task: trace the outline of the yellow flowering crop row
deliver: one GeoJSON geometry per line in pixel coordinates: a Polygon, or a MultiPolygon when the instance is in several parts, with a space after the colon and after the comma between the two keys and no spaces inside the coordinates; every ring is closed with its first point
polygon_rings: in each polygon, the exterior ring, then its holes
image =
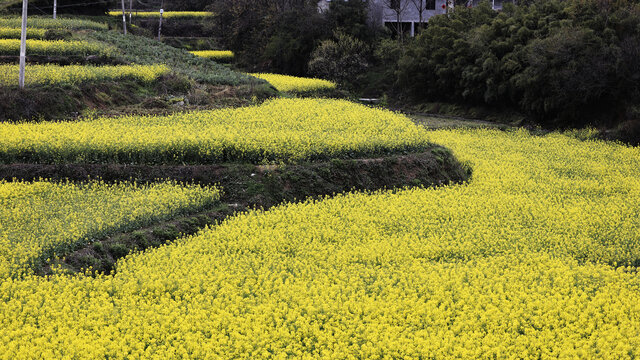
{"type": "Polygon", "coordinates": [[[211,229],[168,246],[130,256],[119,262],[116,275],[95,278],[59,276],[0,281],[0,358],[155,359],[203,358],[310,359],[590,358],[632,359],[640,357],[640,276],[635,267],[613,267],[608,264],[640,266],[640,149],[610,143],[578,140],[564,135],[533,137],[524,132],[442,130],[430,133],[429,139],[452,148],[458,157],[473,164],[474,176],[468,184],[370,194],[352,194],[242,214],[211,229]]]}
{"type": "Polygon", "coordinates": [[[216,188],[204,188],[197,186],[183,186],[173,183],[160,183],[152,185],[139,185],[130,183],[110,184],[96,182],[80,185],[69,183],[56,183],[39,181],[31,183],[16,182],[12,183],[0,182],[0,274],[0,279],[24,273],[32,262],[45,256],[63,253],[67,249],[87,243],[92,239],[119,230],[141,227],[151,221],[171,216],[183,212],[197,210],[213,203],[220,197],[216,188]]]}
{"type": "MultiPolygon", "coordinates": [[[[200,11],[163,11],[163,18],[195,18],[208,17],[214,14],[210,12],[200,11]]],[[[141,11],[139,12],[132,12],[134,17],[143,17],[147,18],[152,17],[159,17],[160,14],[159,11],[141,11]]],[[[108,15],[115,16],[122,16],[122,11],[110,11],[108,15]]]]}
{"type": "Polygon", "coordinates": [[[58,163],[66,162],[167,163],[211,163],[231,161],[247,161],[256,163],[276,161],[291,162],[303,160],[341,156],[348,157],[366,154],[378,154],[426,147],[425,131],[415,125],[405,117],[389,111],[371,108],[341,100],[295,99],[274,99],[257,106],[232,109],[222,109],[164,116],[134,116],[115,118],[101,118],[84,121],[45,123],[0,124],[0,162],[8,163],[18,161],[58,163]]]}
{"type": "MultiPolygon", "coordinates": [[[[53,19],[49,17],[28,16],[28,28],[57,29],[64,29],[77,30],[81,29],[100,30],[108,30],[108,25],[105,23],[101,23],[89,20],[63,18],[53,19]]],[[[21,28],[21,17],[0,17],[0,27],[4,27],[21,28]]]]}
{"type": "MultiPolygon", "coordinates": [[[[25,72],[25,83],[29,85],[40,84],[76,84],[85,82],[112,79],[131,78],[149,82],[170,71],[166,66],[162,65],[103,66],[98,67],[94,66],[88,66],[72,65],[66,66],[48,65],[27,65],[25,72]]],[[[18,81],[19,67],[16,65],[0,65],[0,85],[11,86],[18,86],[18,81]]]]}
{"type": "MultiPolygon", "coordinates": [[[[20,39],[21,35],[21,28],[0,27],[0,39],[20,39]]],[[[44,36],[47,30],[46,29],[32,28],[27,28],[27,39],[40,39],[44,38],[44,36]]]]}
{"type": "MultiPolygon", "coordinates": [[[[81,56],[96,55],[109,56],[113,55],[116,49],[99,43],[83,41],[70,41],[56,40],[52,41],[42,40],[27,40],[27,55],[74,55],[81,56]]],[[[16,39],[0,39],[0,55],[19,55],[20,47],[20,40],[16,39]]]]}
{"type": "Polygon", "coordinates": [[[278,91],[298,93],[313,92],[328,90],[336,88],[336,83],[326,80],[311,78],[307,78],[284,75],[263,73],[253,73],[252,76],[265,80],[275,87],[278,91]]]}
{"type": "Polygon", "coordinates": [[[200,57],[209,58],[218,61],[222,62],[226,62],[231,61],[234,57],[233,51],[223,50],[202,50],[200,51],[190,51],[190,53],[200,57]]]}

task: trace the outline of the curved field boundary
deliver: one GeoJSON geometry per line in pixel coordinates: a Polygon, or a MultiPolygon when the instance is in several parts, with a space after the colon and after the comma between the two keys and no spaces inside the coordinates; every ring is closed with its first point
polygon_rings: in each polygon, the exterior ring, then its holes
{"type": "Polygon", "coordinates": [[[250,165],[242,164],[183,166],[110,165],[86,164],[48,165],[24,164],[0,165],[0,179],[19,179],[28,181],[43,178],[62,181],[82,181],[99,178],[106,183],[134,179],[139,183],[149,183],[168,179],[180,182],[221,186],[222,192],[221,203],[200,213],[159,223],[147,228],[99,239],[95,242],[66,253],[64,259],[54,259],[50,262],[41,264],[36,270],[39,274],[50,274],[52,267],[62,266],[66,271],[79,272],[89,268],[98,273],[108,273],[112,271],[117,260],[133,251],[140,251],[157,246],[181,236],[195,233],[204,226],[211,225],[235,213],[258,207],[265,209],[283,202],[292,202],[356,190],[371,191],[402,188],[408,186],[432,186],[462,182],[468,180],[471,174],[469,169],[458,162],[447,149],[434,145],[429,151],[409,155],[393,156],[371,159],[339,160],[291,165],[250,165]]]}

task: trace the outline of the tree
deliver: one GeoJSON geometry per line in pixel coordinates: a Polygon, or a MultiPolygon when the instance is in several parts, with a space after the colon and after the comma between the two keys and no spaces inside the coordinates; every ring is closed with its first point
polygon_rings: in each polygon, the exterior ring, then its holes
{"type": "Polygon", "coordinates": [[[419,15],[419,23],[420,29],[424,29],[425,20],[423,16],[424,12],[427,10],[435,10],[435,0],[409,0],[412,5],[414,6],[417,11],[419,15]]]}
{"type": "Polygon", "coordinates": [[[368,23],[369,15],[369,1],[331,1],[327,15],[329,23],[334,32],[339,32],[370,43],[375,37],[376,33],[375,29],[371,29],[368,23]]]}
{"type": "Polygon", "coordinates": [[[323,39],[327,38],[329,33],[324,16],[318,13],[315,8],[300,8],[287,11],[276,17],[271,29],[273,33],[268,39],[261,58],[266,69],[280,73],[302,76],[307,75],[307,67],[311,54],[318,43],[323,39]]]}
{"type": "Polygon", "coordinates": [[[405,52],[398,62],[397,83],[404,92],[416,100],[458,102],[475,105],[487,105],[520,110],[536,123],[550,127],[581,127],[587,125],[610,126],[623,121],[640,100],[640,5],[632,1],[620,0],[602,5],[602,0],[546,0],[520,6],[505,4],[501,12],[493,11],[486,1],[474,8],[460,8],[446,16],[437,16],[430,19],[428,27],[412,42],[405,47],[405,52]]]}
{"type": "Polygon", "coordinates": [[[369,66],[367,59],[368,47],[364,42],[343,33],[335,33],[335,40],[330,39],[322,42],[313,52],[309,66],[309,71],[319,77],[334,80],[341,84],[347,84],[352,83],[355,78],[366,70],[369,66]]]}
{"type": "Polygon", "coordinates": [[[238,64],[252,71],[261,71],[266,70],[300,75],[304,75],[310,55],[317,43],[331,34],[327,29],[323,16],[317,13],[317,2],[309,0],[277,0],[273,1],[261,0],[215,0],[208,9],[214,13],[214,19],[210,22],[211,30],[219,44],[235,53],[238,64]]]}
{"type": "Polygon", "coordinates": [[[383,0],[383,4],[394,12],[396,18],[395,29],[396,32],[400,43],[404,42],[404,32],[402,20],[405,13],[410,3],[410,0],[383,0]]]}

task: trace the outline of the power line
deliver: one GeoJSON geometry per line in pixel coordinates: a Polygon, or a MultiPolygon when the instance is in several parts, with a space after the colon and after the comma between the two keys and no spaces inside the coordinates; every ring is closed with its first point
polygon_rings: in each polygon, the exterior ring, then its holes
{"type": "Polygon", "coordinates": [[[32,4],[31,7],[34,8],[42,13],[46,15],[48,15],[48,13],[47,13],[40,8],[32,4]]]}

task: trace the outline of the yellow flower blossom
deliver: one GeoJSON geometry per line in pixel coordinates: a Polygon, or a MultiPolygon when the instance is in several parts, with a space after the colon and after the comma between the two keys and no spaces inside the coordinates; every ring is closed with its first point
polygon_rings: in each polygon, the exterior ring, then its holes
{"type": "MultiPolygon", "coordinates": [[[[209,17],[213,15],[213,13],[204,11],[163,11],[163,18],[194,18],[209,17]]],[[[135,11],[131,13],[135,17],[141,17],[145,18],[154,17],[159,17],[160,14],[159,11],[135,11]]],[[[108,15],[115,16],[122,16],[122,11],[110,11],[108,15]]]]}
{"type": "Polygon", "coordinates": [[[278,91],[298,93],[313,92],[334,89],[336,88],[336,83],[326,80],[311,78],[307,78],[284,75],[263,73],[253,73],[252,76],[265,80],[275,87],[278,91]]]}
{"type": "MultiPolygon", "coordinates": [[[[108,24],[94,21],[71,18],[63,18],[59,17],[55,20],[50,17],[34,16],[28,16],[28,28],[53,29],[61,29],[78,30],[82,29],[97,30],[108,30],[108,24]]],[[[11,17],[0,17],[0,27],[4,27],[21,28],[21,16],[13,16],[11,17]]]]}
{"type": "MultiPolygon", "coordinates": [[[[48,65],[27,65],[25,73],[25,82],[27,85],[42,84],[76,84],[86,82],[112,79],[131,78],[149,82],[169,72],[169,68],[163,65],[130,65],[108,66],[93,66],[71,65],[63,66],[46,64],[48,65]]],[[[19,69],[18,65],[0,65],[0,85],[11,86],[17,86],[19,69]]]]}
{"type": "MultiPolygon", "coordinates": [[[[48,40],[32,40],[28,39],[26,42],[27,48],[26,50],[28,55],[45,55],[49,56],[56,55],[60,56],[64,55],[68,56],[73,55],[82,56],[95,55],[110,56],[117,51],[115,48],[95,42],[82,41],[48,40]]],[[[20,47],[20,40],[16,39],[0,39],[0,55],[19,55],[20,47]]]]}
{"type": "Polygon", "coordinates": [[[130,183],[108,184],[101,182],[92,182],[80,185],[39,181],[33,183],[0,181],[0,264],[0,279],[10,276],[16,276],[26,271],[33,261],[58,254],[64,254],[64,251],[87,243],[94,239],[116,231],[137,228],[156,220],[181,213],[200,209],[211,204],[219,198],[218,189],[195,186],[182,186],[170,182],[151,185],[139,185],[130,183]]]}
{"type": "Polygon", "coordinates": [[[50,276],[0,280],[0,359],[63,358],[158,359],[229,358],[274,359],[487,359],[531,359],[576,358],[631,359],[640,357],[640,206],[640,149],[613,143],[580,140],[559,133],[536,138],[523,131],[505,132],[494,130],[440,130],[423,135],[429,140],[450,147],[458,157],[474,166],[473,178],[468,184],[353,194],[281,206],[269,211],[256,210],[228,219],[222,224],[163,247],[121,259],[114,276],[50,276]]]}
{"type": "Polygon", "coordinates": [[[200,51],[190,51],[190,53],[200,57],[209,58],[217,61],[226,62],[233,60],[234,55],[232,51],[224,50],[202,50],[200,51]]]}
{"type": "MultiPolygon", "coordinates": [[[[0,27],[0,39],[20,39],[21,35],[21,28],[17,27],[14,28],[10,27],[0,27]]],[[[43,39],[46,32],[46,29],[32,28],[27,28],[27,39],[43,39]]]]}
{"type": "Polygon", "coordinates": [[[232,161],[245,161],[260,163],[267,161],[290,162],[313,159],[377,154],[427,147],[426,132],[402,115],[341,100],[311,99],[274,99],[257,106],[175,114],[167,116],[131,116],[116,118],[101,118],[84,121],[0,124],[0,162],[28,161],[43,162],[205,163],[232,161]]]}

